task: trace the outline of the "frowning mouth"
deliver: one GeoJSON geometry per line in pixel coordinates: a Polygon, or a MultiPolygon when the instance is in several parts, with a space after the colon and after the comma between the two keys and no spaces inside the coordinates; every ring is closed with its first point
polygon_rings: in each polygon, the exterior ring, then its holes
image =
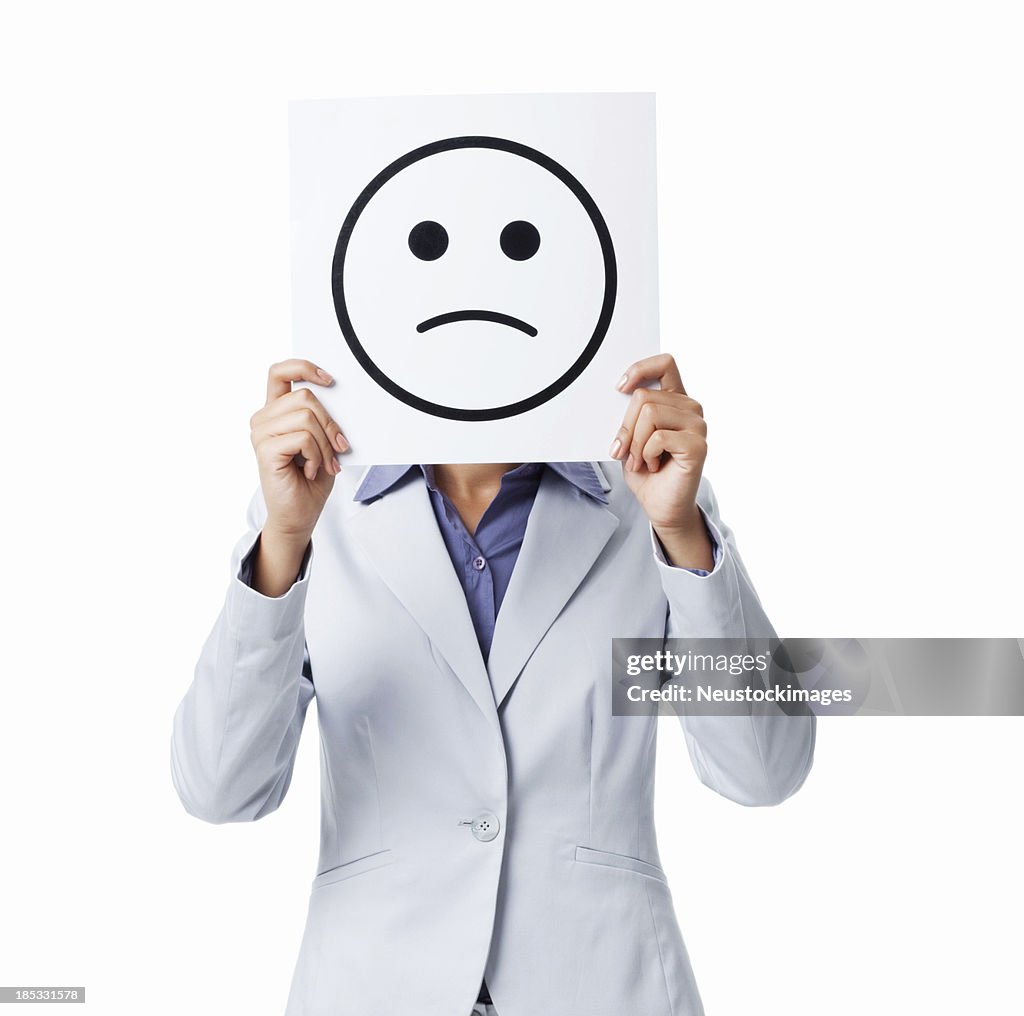
{"type": "Polygon", "coordinates": [[[526,322],[513,316],[486,310],[462,310],[445,313],[425,320],[416,326],[417,332],[422,333],[438,326],[459,321],[476,320],[491,322],[508,326],[521,331],[532,337],[538,334],[537,329],[526,322]]]}

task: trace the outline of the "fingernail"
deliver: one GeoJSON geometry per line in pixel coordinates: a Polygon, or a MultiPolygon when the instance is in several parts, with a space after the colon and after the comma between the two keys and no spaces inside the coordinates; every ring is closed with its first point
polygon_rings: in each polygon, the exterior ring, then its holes
{"type": "Polygon", "coordinates": [[[616,438],[612,444],[610,450],[610,457],[613,459],[617,459],[621,451],[622,443],[620,439],[616,438]]]}
{"type": "Polygon", "coordinates": [[[345,437],[339,432],[337,436],[337,444],[340,452],[347,452],[351,446],[345,437]]]}
{"type": "Polygon", "coordinates": [[[628,374],[624,374],[620,380],[617,385],[617,390],[624,390],[628,382],[628,374]]]}
{"type": "Polygon", "coordinates": [[[627,470],[634,470],[635,464],[634,456],[631,453],[626,460],[626,466],[627,470]]]}
{"type": "Polygon", "coordinates": [[[332,376],[328,372],[318,367],[316,372],[321,379],[328,385],[333,384],[334,380],[332,376]]]}

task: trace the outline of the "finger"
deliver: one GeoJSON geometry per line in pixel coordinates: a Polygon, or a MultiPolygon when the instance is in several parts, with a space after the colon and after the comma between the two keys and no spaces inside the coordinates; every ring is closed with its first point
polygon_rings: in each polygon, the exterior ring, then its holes
{"type": "Polygon", "coordinates": [[[699,403],[684,394],[653,389],[641,388],[633,392],[625,413],[622,424],[613,441],[610,454],[613,459],[625,458],[629,452],[636,423],[644,406],[649,403],[676,406],[702,416],[703,408],[699,403]]]}
{"type": "Polygon", "coordinates": [[[319,445],[323,461],[328,471],[335,475],[340,471],[340,466],[335,458],[336,449],[332,447],[331,440],[317,416],[309,408],[301,408],[263,422],[253,429],[252,438],[254,445],[267,439],[298,431],[308,431],[319,445]]]}
{"type": "Polygon", "coordinates": [[[267,404],[289,392],[293,381],[304,381],[325,386],[333,385],[333,379],[330,374],[310,361],[301,359],[289,359],[271,365],[268,372],[267,391],[267,404]]]}
{"type": "Polygon", "coordinates": [[[702,469],[707,453],[707,443],[705,437],[695,432],[683,430],[660,429],[653,432],[642,451],[643,462],[654,460],[660,464],[662,456],[667,452],[675,460],[681,463],[690,463],[702,469]]]}
{"type": "Polygon", "coordinates": [[[660,459],[647,459],[645,450],[651,436],[656,430],[691,430],[702,435],[707,432],[703,418],[679,406],[654,403],[649,401],[642,408],[633,432],[627,460],[627,468],[638,469],[643,462],[653,473],[660,465],[660,459]]]}
{"type": "Polygon", "coordinates": [[[302,468],[307,479],[311,481],[315,479],[317,472],[322,464],[322,458],[319,446],[311,433],[304,431],[297,431],[266,439],[257,446],[256,453],[261,466],[279,472],[296,467],[295,456],[300,455],[306,460],[302,468]]]}
{"type": "Polygon", "coordinates": [[[642,359],[630,365],[618,383],[618,390],[627,393],[633,392],[639,385],[652,381],[658,381],[662,390],[686,394],[674,357],[669,354],[656,354],[656,355],[642,359]]]}
{"type": "Polygon", "coordinates": [[[350,446],[342,431],[313,392],[305,387],[288,392],[265,406],[255,414],[250,422],[253,429],[268,420],[289,415],[298,409],[303,409],[313,413],[326,434],[333,448],[341,452],[349,451],[350,446]]]}

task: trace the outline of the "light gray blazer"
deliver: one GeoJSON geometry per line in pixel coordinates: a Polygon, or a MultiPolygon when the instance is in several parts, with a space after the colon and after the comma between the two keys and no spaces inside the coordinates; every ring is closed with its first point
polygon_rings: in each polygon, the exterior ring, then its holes
{"type": "MultiPolygon", "coordinates": [[[[304,577],[279,599],[266,598],[236,578],[266,516],[258,493],[249,509],[249,531],[236,547],[227,598],[174,719],[171,755],[173,783],[188,813],[214,823],[257,820],[275,810],[285,797],[307,705],[316,694],[321,753],[322,847],[286,1016],[370,1016],[392,990],[410,1016],[462,1016],[470,1011],[484,973],[499,1016],[695,1016],[702,1007],[658,853],[652,815],[657,718],[612,716],[611,636],[725,636],[774,634],[705,480],[698,500],[722,554],[706,578],[666,564],[618,463],[593,464],[610,501],[606,507],[545,470],[496,627],[488,664],[482,659],[468,609],[422,482],[406,484],[369,505],[352,501],[362,470],[343,469],[314,535],[312,556],[304,577]],[[305,645],[315,683],[302,673],[305,645]]],[[[680,722],[698,778],[717,792],[744,805],[776,805],[800,787],[812,765],[814,717],[776,714],[686,718],[680,722]]]]}

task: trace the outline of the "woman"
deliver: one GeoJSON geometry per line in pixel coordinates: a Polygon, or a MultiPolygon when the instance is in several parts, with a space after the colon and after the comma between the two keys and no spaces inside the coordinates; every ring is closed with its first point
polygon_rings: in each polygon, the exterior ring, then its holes
{"type": "MultiPolygon", "coordinates": [[[[341,469],[345,435],[309,389],[291,390],[294,380],[329,386],[331,378],[314,364],[292,360],[271,367],[266,404],[250,421],[262,487],[250,507],[248,531],[235,550],[232,585],[174,721],[171,774],[187,811],[210,822],[255,821],[279,807],[287,791],[306,707],[316,695],[321,747],[321,853],[287,1010],[288,1016],[364,1016],[389,1008],[413,1016],[539,1016],[543,1014],[689,1016],[703,1012],[658,855],[652,814],[656,717],[612,716],[611,638],[765,636],[773,633],[702,472],[707,446],[702,408],[685,392],[673,358],[660,354],[631,365],[617,386],[630,399],[607,463],[431,465],[341,469]]],[[[776,805],[800,787],[812,763],[815,718],[773,712],[735,716],[686,716],[681,723],[695,769],[705,785],[744,805],[776,805]]]]}

